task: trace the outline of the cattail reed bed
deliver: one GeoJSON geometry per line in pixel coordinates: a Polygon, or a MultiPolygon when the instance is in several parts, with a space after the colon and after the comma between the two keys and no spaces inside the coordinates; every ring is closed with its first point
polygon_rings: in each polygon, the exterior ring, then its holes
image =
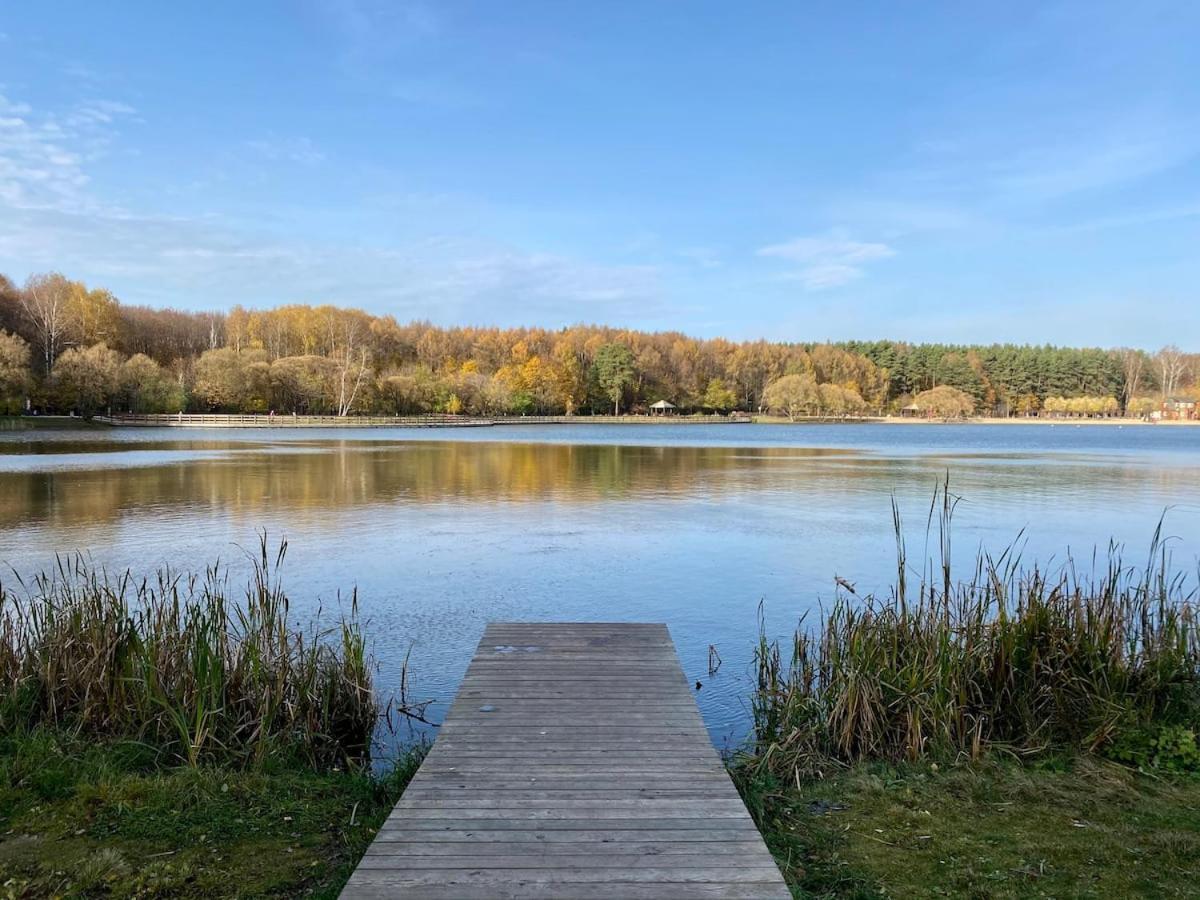
{"type": "Polygon", "coordinates": [[[1200,645],[1194,584],[1174,571],[1161,523],[1153,536],[1145,568],[1127,565],[1119,546],[1094,554],[1085,572],[1071,558],[1052,571],[1022,564],[1017,543],[996,558],[980,551],[967,578],[959,578],[950,563],[954,498],[947,483],[935,494],[926,536],[937,539],[939,557],[925,564],[913,587],[899,513],[894,507],[898,579],[886,597],[859,596],[841,579],[834,603],[814,622],[801,622],[786,653],[763,636],[756,653],[757,685],[752,704],[755,731],[746,763],[759,772],[792,781],[837,765],[873,760],[893,762],[976,758],[996,749],[1024,757],[1049,752],[1116,752],[1138,737],[1167,729],[1186,743],[1200,730],[1200,645]]]}
{"type": "Polygon", "coordinates": [[[381,711],[372,684],[373,667],[358,620],[356,597],[333,625],[300,630],[289,619],[289,602],[279,576],[287,548],[286,540],[272,553],[263,533],[248,584],[235,591],[224,568],[214,565],[201,574],[182,575],[164,569],[140,581],[129,572],[112,577],[82,556],[60,557],[54,570],[24,582],[17,576],[0,585],[0,733],[9,734],[47,728],[100,739],[133,740],[158,752],[166,763],[246,766],[271,758],[289,758],[320,770],[366,762],[381,711]]]}

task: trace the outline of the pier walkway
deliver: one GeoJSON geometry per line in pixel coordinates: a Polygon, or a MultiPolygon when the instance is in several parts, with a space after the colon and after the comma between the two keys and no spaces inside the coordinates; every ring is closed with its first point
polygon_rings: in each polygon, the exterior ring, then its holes
{"type": "Polygon", "coordinates": [[[342,898],[786,898],[791,896],[709,739],[665,624],[489,624],[433,748],[348,883],[342,898]]]}

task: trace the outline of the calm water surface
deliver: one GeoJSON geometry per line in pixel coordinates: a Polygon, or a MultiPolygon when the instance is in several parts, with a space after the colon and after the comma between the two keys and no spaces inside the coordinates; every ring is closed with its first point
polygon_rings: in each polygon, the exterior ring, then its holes
{"type": "Polygon", "coordinates": [[[25,575],[53,564],[55,552],[83,550],[111,569],[199,568],[219,557],[240,572],[260,528],[290,541],[285,577],[298,617],[357,586],[387,691],[397,686],[400,660],[412,646],[410,675],[420,695],[437,699],[431,717],[442,716],[488,620],[623,620],[668,622],[689,679],[704,683],[697,699],[718,746],[735,742],[745,733],[747,678],[760,601],[769,632],[785,637],[803,613],[832,598],[835,574],[866,590],[885,590],[895,569],[890,504],[895,496],[907,523],[910,560],[919,566],[932,487],[948,470],[954,491],[965,498],[956,515],[956,555],[966,559],[981,546],[999,551],[1024,530],[1026,560],[1061,561],[1068,548],[1082,559],[1111,538],[1125,543],[1138,561],[1163,510],[1178,562],[1193,571],[1200,548],[1200,429],[1182,427],[964,426],[599,426],[577,425],[438,430],[196,430],[37,431],[0,434],[0,561],[25,575]],[[714,677],[707,673],[708,645],[716,645],[725,663],[714,677]]]}

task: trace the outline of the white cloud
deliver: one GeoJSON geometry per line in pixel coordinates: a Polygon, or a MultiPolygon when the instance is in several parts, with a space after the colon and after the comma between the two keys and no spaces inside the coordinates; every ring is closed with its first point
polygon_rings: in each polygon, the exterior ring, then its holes
{"type": "Polygon", "coordinates": [[[1195,157],[1198,143],[1173,134],[1168,140],[1153,134],[1147,137],[1096,138],[1080,144],[1034,148],[1018,153],[1012,160],[996,163],[996,183],[1002,194],[1037,200],[1050,199],[1078,192],[1108,188],[1143,179],[1175,167],[1195,157]]]}
{"type": "Polygon", "coordinates": [[[722,263],[719,255],[712,248],[702,247],[687,247],[678,251],[676,255],[703,269],[711,269],[720,267],[722,263]]]}
{"type": "Polygon", "coordinates": [[[824,235],[797,238],[781,243],[766,246],[759,249],[756,255],[781,259],[794,264],[795,268],[787,277],[799,280],[807,290],[820,290],[840,286],[863,277],[865,265],[896,255],[894,249],[884,243],[853,241],[845,230],[835,229],[824,235]]]}
{"type": "Polygon", "coordinates": [[[114,120],[134,115],[134,110],[126,104],[113,101],[95,100],[81,103],[59,115],[37,115],[29,105],[0,95],[0,202],[13,207],[56,207],[86,203],[83,191],[89,180],[83,165],[103,152],[110,142],[114,120]]]}
{"type": "Polygon", "coordinates": [[[314,165],[323,161],[325,156],[308,137],[288,138],[270,138],[251,140],[246,142],[247,147],[270,162],[289,162],[301,165],[314,165]]]}
{"type": "MultiPolygon", "coordinates": [[[[661,272],[654,266],[603,264],[566,255],[541,253],[494,240],[410,235],[388,239],[373,227],[346,228],[347,238],[315,238],[300,232],[268,234],[255,219],[238,221],[215,215],[174,216],[157,209],[125,209],[101,202],[88,177],[101,146],[117,139],[121,123],[135,112],[116,101],[91,101],[57,113],[42,113],[0,95],[0,270],[19,280],[32,272],[57,269],[112,289],[125,302],[204,308],[310,301],[357,305],[403,317],[505,324],[569,324],[583,320],[635,320],[662,308],[661,272]]],[[[309,140],[269,137],[247,145],[266,159],[315,164],[323,155],[309,140]]],[[[378,210],[364,210],[362,222],[378,222],[378,210]]]]}
{"type": "Polygon", "coordinates": [[[380,67],[400,57],[414,45],[437,37],[441,30],[440,18],[431,7],[419,2],[393,2],[389,0],[315,0],[315,6],[334,40],[337,54],[346,73],[354,77],[373,78],[380,67]]]}

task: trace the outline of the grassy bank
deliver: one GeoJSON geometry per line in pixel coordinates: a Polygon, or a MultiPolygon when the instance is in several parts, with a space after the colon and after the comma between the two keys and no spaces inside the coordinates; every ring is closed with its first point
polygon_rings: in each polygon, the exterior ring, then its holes
{"type": "Polygon", "coordinates": [[[864,898],[951,897],[996,898],[1041,897],[1193,897],[1200,880],[1200,777],[1147,775],[1090,756],[1050,757],[1031,763],[995,757],[963,765],[860,763],[786,785],[742,784],[749,805],[796,897],[864,898]]]}
{"type": "Polygon", "coordinates": [[[86,420],[79,417],[65,416],[22,416],[0,415],[0,432],[11,431],[46,431],[83,430],[98,431],[107,430],[108,426],[86,420]]]}
{"type": "Polygon", "coordinates": [[[206,765],[195,767],[168,765],[151,749],[132,741],[93,742],[63,732],[41,731],[0,739],[0,897],[335,897],[415,770],[419,755],[408,756],[379,778],[364,770],[317,769],[274,761],[258,766],[206,765]]]}
{"type": "Polygon", "coordinates": [[[278,576],[287,545],[270,554],[264,536],[247,586],[235,591],[219,567],[194,576],[161,571],[150,579],[106,575],[79,557],[61,560],[56,570],[25,583],[0,583],[0,882],[4,896],[335,896],[418,764],[419,750],[392,761],[372,759],[372,739],[382,714],[406,708],[400,699],[390,711],[374,693],[373,665],[358,623],[353,595],[335,621],[300,630],[290,621],[288,597],[278,576]]]}
{"type": "Polygon", "coordinates": [[[734,777],[794,889],[802,896],[1190,896],[1200,875],[1200,627],[1195,608],[1195,587],[1172,570],[1168,548],[1156,532],[1145,568],[1127,566],[1115,546],[1084,570],[1069,560],[1053,573],[1022,565],[1015,547],[995,558],[982,554],[963,580],[950,567],[954,499],[946,485],[931,508],[926,544],[940,548],[940,557],[912,571],[897,513],[897,582],[888,597],[856,597],[848,584],[816,622],[802,622],[786,652],[764,639],[758,647],[753,740],[732,763],[734,777]]]}

